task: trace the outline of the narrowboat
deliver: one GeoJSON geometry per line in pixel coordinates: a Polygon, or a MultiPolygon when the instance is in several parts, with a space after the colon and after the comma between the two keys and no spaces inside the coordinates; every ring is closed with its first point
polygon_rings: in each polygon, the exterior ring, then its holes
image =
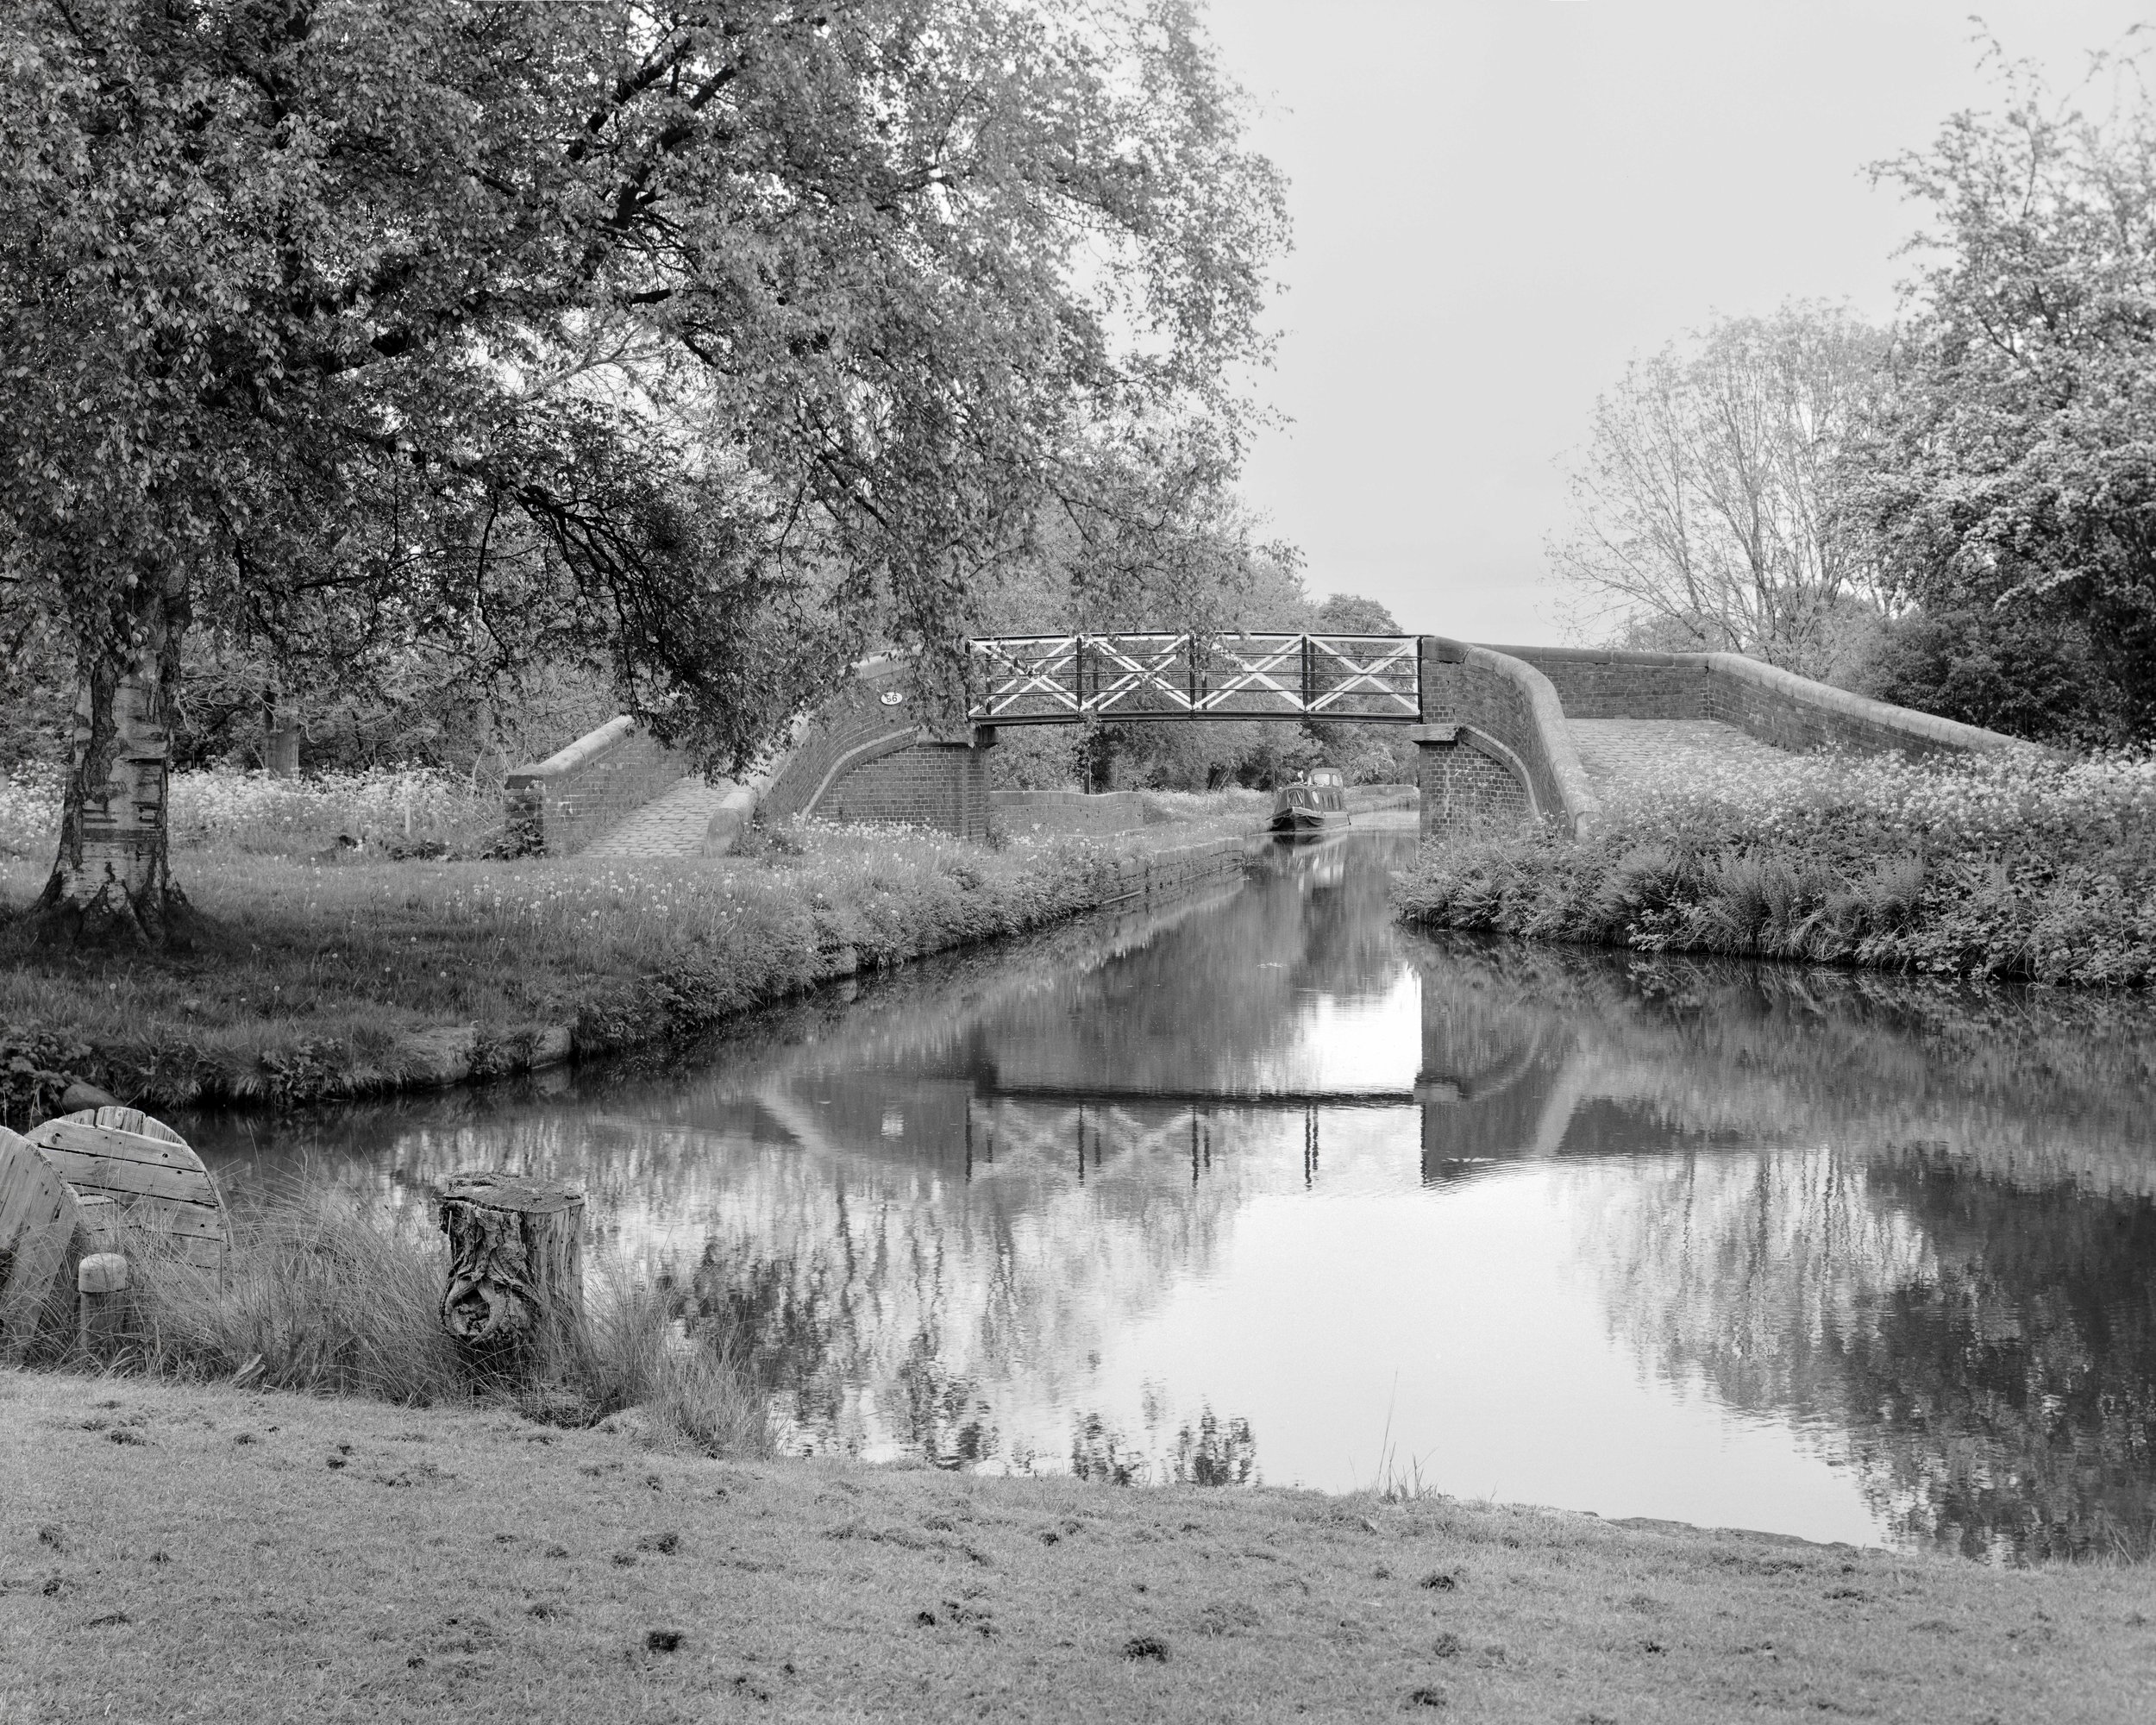
{"type": "Polygon", "coordinates": [[[1314,768],[1306,776],[1276,789],[1269,830],[1276,836],[1289,838],[1313,837],[1344,831],[1351,822],[1345,803],[1344,775],[1336,768],[1314,768]]]}

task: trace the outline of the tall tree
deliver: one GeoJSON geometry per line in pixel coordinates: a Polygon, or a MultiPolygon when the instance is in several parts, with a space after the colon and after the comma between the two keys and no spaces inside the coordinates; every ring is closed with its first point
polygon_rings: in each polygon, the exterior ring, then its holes
{"type": "Polygon", "coordinates": [[[1954,700],[1982,703],[1955,715],[2098,741],[2156,736],[2156,113],[2140,75],[2147,59],[2100,60],[2078,104],[2049,91],[2039,72],[2002,61],[1991,49],[2002,106],[1953,116],[1930,147],[1879,165],[1874,172],[1929,208],[1932,226],[1912,244],[1921,259],[1886,401],[1857,460],[1865,478],[1858,499],[1894,590],[1927,614],[1906,674],[1954,700]],[[2055,686],[2064,675],[2082,685],[2063,703],[2055,686]]]}
{"type": "Polygon", "coordinates": [[[1835,511],[1837,461],[1876,385],[1885,338],[1842,309],[1791,304],[1767,318],[1721,318],[1683,349],[1674,345],[1630,364],[1619,385],[1597,400],[1589,443],[1569,474],[1575,523],[1547,545],[1556,571],[1620,622],[1690,649],[1740,651],[1810,675],[1832,676],[1847,660],[1852,620],[1874,608],[1877,585],[1864,536],[1846,528],[1835,511]]]}
{"type": "Polygon", "coordinates": [[[179,904],[167,867],[162,791],[176,668],[187,630],[203,623],[323,662],[428,641],[474,668],[580,656],[607,665],[630,712],[709,758],[739,757],[874,622],[903,641],[941,646],[982,569],[1011,555],[1075,428],[1194,407],[1232,423],[1230,368],[1259,354],[1262,271],[1282,232],[1278,183],[1240,141],[1237,101],[1180,0],[1112,0],[1071,9],[1025,0],[833,0],[818,8],[602,1],[555,8],[478,0],[23,0],[0,20],[0,590],[62,622],[78,662],[78,723],[59,856],[38,916],[56,937],[162,939],[179,904]]]}

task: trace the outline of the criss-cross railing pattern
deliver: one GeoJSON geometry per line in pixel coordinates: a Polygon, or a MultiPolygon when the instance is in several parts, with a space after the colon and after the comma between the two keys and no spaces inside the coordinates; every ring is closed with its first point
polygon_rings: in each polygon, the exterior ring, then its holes
{"type": "Polygon", "coordinates": [[[968,643],[978,681],[969,717],[983,724],[1073,722],[1087,718],[1311,718],[1413,723],[1421,719],[1419,637],[1277,633],[1072,635],[977,638],[968,643]]]}

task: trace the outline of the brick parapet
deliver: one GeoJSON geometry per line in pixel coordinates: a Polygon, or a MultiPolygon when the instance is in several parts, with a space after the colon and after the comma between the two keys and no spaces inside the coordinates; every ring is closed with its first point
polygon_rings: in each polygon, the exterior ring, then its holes
{"type": "Polygon", "coordinates": [[[505,794],[509,821],[527,848],[553,856],[574,856],[641,806],[692,774],[686,760],[622,715],[575,741],[544,762],[514,770],[506,777],[505,794]]]}
{"type": "Polygon", "coordinates": [[[774,778],[761,806],[766,819],[784,820],[801,814],[829,812],[818,806],[849,772],[878,757],[910,747],[919,732],[919,718],[913,709],[910,658],[890,656],[862,662],[846,687],[817,712],[774,778]]]}
{"type": "Polygon", "coordinates": [[[1871,699],[1802,678],[1781,668],[1733,654],[1706,655],[1710,670],[1708,717],[1723,719],[1776,746],[1798,750],[1838,746],[1871,754],[1898,750],[1909,754],[2032,752],[2033,745],[1994,731],[1871,699]]]}
{"type": "MultiPolygon", "coordinates": [[[[1422,637],[1422,715],[1426,724],[1468,724],[1501,749],[1504,764],[1520,779],[1532,811],[1575,836],[1590,825],[1600,808],[1567,729],[1564,709],[1550,679],[1519,656],[1439,637],[1422,637]]],[[[1430,819],[1426,786],[1426,825],[1430,819]]]]}
{"type": "Polygon", "coordinates": [[[2029,749],[2031,745],[1990,731],[1866,698],[1736,654],[1662,654],[1622,649],[1502,646],[1486,649],[1529,664],[1549,680],[1569,718],[1708,719],[1727,723],[1773,746],[1799,751],[1836,746],[1860,753],[1987,753],[2029,749]]]}

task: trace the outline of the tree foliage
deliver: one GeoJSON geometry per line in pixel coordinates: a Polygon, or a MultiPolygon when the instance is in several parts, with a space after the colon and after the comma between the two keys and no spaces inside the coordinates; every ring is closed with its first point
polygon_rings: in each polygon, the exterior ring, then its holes
{"type": "Polygon", "coordinates": [[[1796,304],[1764,318],[1720,318],[1691,342],[1631,362],[1618,386],[1596,401],[1589,442],[1569,474],[1574,524],[1548,544],[1553,567],[1596,608],[1645,638],[1680,649],[1740,651],[1813,676],[1830,676],[1847,666],[1866,618],[1876,613],[1876,579],[1863,536],[1850,531],[1836,513],[1838,461],[1875,387],[1885,338],[1843,309],[1796,304]]]}
{"type": "MultiPolygon", "coordinates": [[[[79,660],[83,725],[57,883],[97,847],[96,809],[151,787],[113,776],[162,732],[190,627],[275,649],[300,677],[424,649],[448,678],[563,659],[604,666],[631,712],[710,758],[739,757],[870,634],[940,649],[957,630],[975,584],[1019,553],[1047,492],[1078,489],[1106,430],[1168,416],[1232,429],[1229,367],[1259,355],[1263,266],[1282,235],[1279,185],[1240,141],[1237,101],[1180,0],[1110,0],[1071,9],[1019,0],[841,0],[814,9],[603,1],[554,8],[471,0],[26,0],[0,23],[0,576],[9,603],[60,620],[79,660]]],[[[157,868],[120,881],[131,900],[164,891],[157,868]]]]}
{"type": "Polygon", "coordinates": [[[1996,60],[2002,108],[1951,117],[1930,147],[1879,165],[1874,172],[1927,207],[1931,225],[1913,246],[1921,260],[1883,408],[1857,457],[1859,505],[1892,591],[1930,619],[1890,693],[1972,718],[1965,693],[1982,690],[1997,721],[2059,740],[2116,741],[2156,735],[2156,122],[2137,59],[2100,59],[2080,104],[2052,93],[2034,71],[1996,60]],[[2064,667],[2080,678],[2066,699],[2052,684],[2064,667]],[[1965,661],[1989,665],[1985,677],[1962,672],[1965,661]]]}

